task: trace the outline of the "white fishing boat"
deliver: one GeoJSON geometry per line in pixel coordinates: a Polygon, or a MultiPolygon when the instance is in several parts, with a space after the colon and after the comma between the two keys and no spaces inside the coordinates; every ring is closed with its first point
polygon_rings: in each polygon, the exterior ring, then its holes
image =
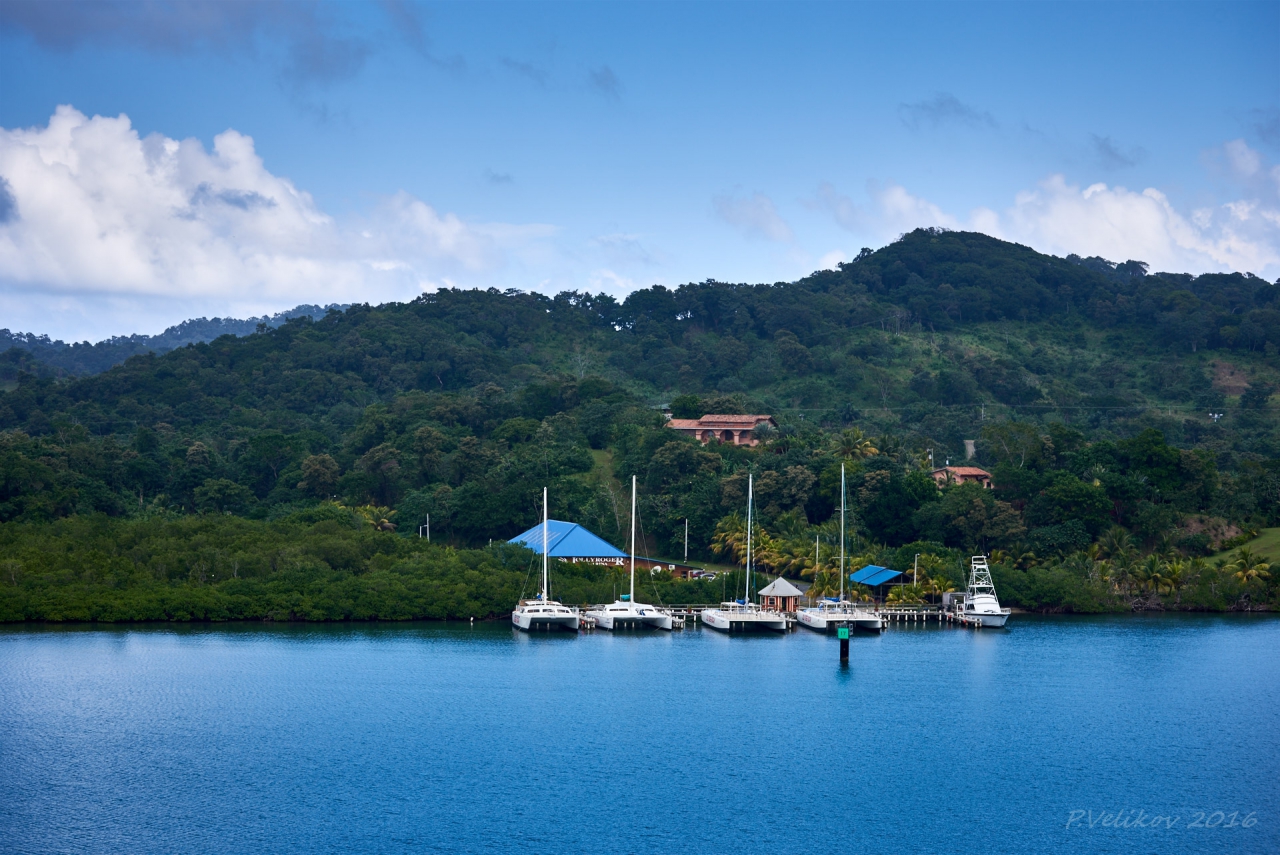
{"type": "Polygon", "coordinates": [[[673,630],[673,619],[670,613],[656,606],[635,602],[635,549],[636,527],[636,478],[633,474],[632,483],[630,551],[630,593],[610,604],[596,606],[584,612],[587,617],[595,619],[597,628],[611,631],[649,629],[673,630]]]}
{"type": "Polygon", "coordinates": [[[721,603],[718,608],[706,609],[701,612],[701,618],[704,624],[714,629],[728,633],[769,632],[786,632],[786,619],[781,613],[763,608],[751,601],[752,559],[752,539],[753,477],[749,475],[747,519],[747,542],[745,568],[746,572],[744,597],[741,601],[721,603]]]}
{"type": "Polygon", "coordinates": [[[1011,613],[1011,609],[1000,607],[991,576],[986,556],[980,555],[971,557],[971,572],[962,612],[968,617],[980,619],[982,627],[1004,627],[1011,613]]]}
{"type": "MultiPolygon", "coordinates": [[[[879,632],[883,627],[882,617],[874,608],[850,601],[845,598],[845,516],[846,512],[845,487],[845,471],[842,463],[841,472],[840,545],[839,574],[840,578],[839,599],[825,598],[813,606],[801,610],[796,614],[800,624],[815,631],[827,633],[843,627],[849,627],[861,630],[879,632]]],[[[815,537],[815,568],[818,563],[818,542],[815,537]]]]}
{"type": "Polygon", "coordinates": [[[521,600],[512,614],[512,624],[523,631],[546,631],[559,630],[577,632],[579,628],[579,614],[576,610],[550,598],[548,567],[549,538],[547,504],[547,491],[544,487],[544,510],[542,548],[542,572],[541,589],[537,599],[521,600]]]}

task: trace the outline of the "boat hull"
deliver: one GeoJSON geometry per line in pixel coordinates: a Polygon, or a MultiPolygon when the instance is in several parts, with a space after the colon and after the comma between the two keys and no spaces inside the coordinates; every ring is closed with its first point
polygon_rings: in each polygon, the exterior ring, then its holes
{"type": "Polygon", "coordinates": [[[786,620],[780,615],[723,612],[708,610],[702,613],[702,620],[704,625],[721,632],[733,634],[764,633],[784,633],[786,629],[786,620]]]}
{"type": "Polygon", "coordinates": [[[870,612],[835,613],[825,614],[805,609],[799,612],[797,616],[801,625],[818,632],[830,633],[844,626],[863,631],[878,632],[884,627],[880,615],[870,612]]]}
{"type": "Polygon", "coordinates": [[[615,632],[622,631],[662,630],[669,631],[673,629],[673,620],[671,615],[651,606],[642,606],[625,612],[611,611],[607,607],[585,611],[586,616],[595,619],[597,628],[615,632]]]}
{"type": "Polygon", "coordinates": [[[518,629],[528,632],[572,632],[576,633],[579,629],[579,618],[577,614],[565,615],[543,615],[523,613],[518,611],[512,613],[512,624],[518,629]]]}
{"type": "Polygon", "coordinates": [[[1010,611],[1004,610],[999,613],[994,613],[970,614],[971,617],[975,617],[980,620],[983,627],[999,628],[1005,626],[1010,616],[1010,611]]]}

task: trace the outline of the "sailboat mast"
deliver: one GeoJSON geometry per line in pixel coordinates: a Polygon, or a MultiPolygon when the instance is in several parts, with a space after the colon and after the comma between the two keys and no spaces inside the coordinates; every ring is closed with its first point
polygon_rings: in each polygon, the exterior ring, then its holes
{"type": "Polygon", "coordinates": [[[630,558],[630,602],[635,603],[635,548],[636,526],[636,475],[632,476],[631,513],[630,558]]]}
{"type": "Polygon", "coordinates": [[[746,562],[746,583],[744,596],[744,600],[749,603],[750,599],[752,544],[752,516],[753,494],[753,475],[749,475],[748,503],[747,516],[747,539],[746,562]]]}
{"type": "Polygon", "coordinates": [[[841,523],[840,546],[840,601],[843,602],[845,598],[844,590],[845,574],[845,523],[846,501],[845,470],[844,464],[842,462],[841,471],[841,523]]]}
{"type": "Polygon", "coordinates": [[[547,488],[544,487],[543,553],[542,580],[542,599],[545,601],[549,600],[548,577],[548,545],[549,541],[548,530],[547,488]]]}

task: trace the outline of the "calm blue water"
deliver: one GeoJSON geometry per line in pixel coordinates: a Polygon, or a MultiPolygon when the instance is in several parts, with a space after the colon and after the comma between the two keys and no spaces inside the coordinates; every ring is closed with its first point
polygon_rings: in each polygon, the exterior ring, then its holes
{"type": "Polygon", "coordinates": [[[837,667],[837,640],[802,631],[785,637],[728,638],[706,631],[640,636],[525,637],[503,625],[79,630],[0,629],[0,849],[9,852],[429,852],[434,851],[853,852],[1280,852],[1280,619],[1188,616],[1081,619],[1016,616],[1011,630],[899,629],[854,639],[851,666],[837,667]],[[1154,814],[1178,818],[1172,829],[1133,826],[1154,814]],[[1104,815],[1120,812],[1131,828],[1114,828],[1104,815]]]}

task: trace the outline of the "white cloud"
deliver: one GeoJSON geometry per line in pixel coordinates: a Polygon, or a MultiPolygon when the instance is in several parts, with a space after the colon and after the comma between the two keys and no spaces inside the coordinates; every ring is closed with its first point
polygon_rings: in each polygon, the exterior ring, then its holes
{"type": "Polygon", "coordinates": [[[837,249],[829,252],[825,254],[818,260],[817,269],[822,270],[826,270],[835,269],[839,263],[849,260],[848,256],[844,251],[837,249]]]}
{"type": "Polygon", "coordinates": [[[1138,192],[1098,182],[1082,188],[1059,174],[1051,175],[1034,188],[1017,194],[1009,207],[1000,213],[984,206],[971,210],[966,218],[957,217],[897,184],[869,184],[870,207],[863,209],[825,184],[813,206],[828,211],[838,224],[856,233],[873,233],[884,240],[919,227],[962,228],[1029,245],[1042,252],[1063,255],[1101,256],[1116,261],[1135,259],[1147,262],[1154,269],[1174,272],[1247,271],[1271,278],[1280,273],[1280,166],[1268,166],[1260,154],[1239,140],[1225,144],[1218,153],[1227,161],[1245,197],[1181,213],[1164,193],[1151,187],[1138,192]]]}
{"type": "Polygon", "coordinates": [[[764,194],[756,193],[748,197],[742,197],[725,195],[714,197],[713,204],[718,215],[747,238],[786,242],[792,240],[793,234],[791,228],[779,214],[772,200],[764,194]]]}
{"type": "Polygon", "coordinates": [[[1154,269],[1182,272],[1199,272],[1229,270],[1263,273],[1280,264],[1280,234],[1273,211],[1254,201],[1235,201],[1183,215],[1177,211],[1164,194],[1152,187],[1139,192],[1097,183],[1083,189],[1068,183],[1062,175],[1052,175],[1033,190],[1018,194],[1012,207],[1001,217],[1000,227],[1008,238],[1057,254],[1099,255],[1117,261],[1136,259],[1148,262],[1154,269]]]}
{"type": "Polygon", "coordinates": [[[90,118],[71,107],[62,105],[44,128],[0,129],[0,169],[11,204],[0,230],[0,288],[10,306],[34,294],[58,293],[103,305],[136,306],[141,301],[177,300],[195,306],[279,308],[299,302],[380,301],[414,296],[420,283],[452,276],[470,284],[485,284],[507,265],[540,252],[539,244],[555,232],[550,226],[470,223],[401,192],[382,201],[360,228],[347,228],[321,210],[310,195],[265,167],[250,138],[231,129],[217,136],[210,152],[197,139],[177,140],[157,134],[141,138],[127,116],[90,118]]]}
{"type": "Polygon", "coordinates": [[[629,294],[641,286],[633,280],[606,268],[593,271],[589,279],[590,290],[598,293],[602,292],[622,300],[629,294]]]}

